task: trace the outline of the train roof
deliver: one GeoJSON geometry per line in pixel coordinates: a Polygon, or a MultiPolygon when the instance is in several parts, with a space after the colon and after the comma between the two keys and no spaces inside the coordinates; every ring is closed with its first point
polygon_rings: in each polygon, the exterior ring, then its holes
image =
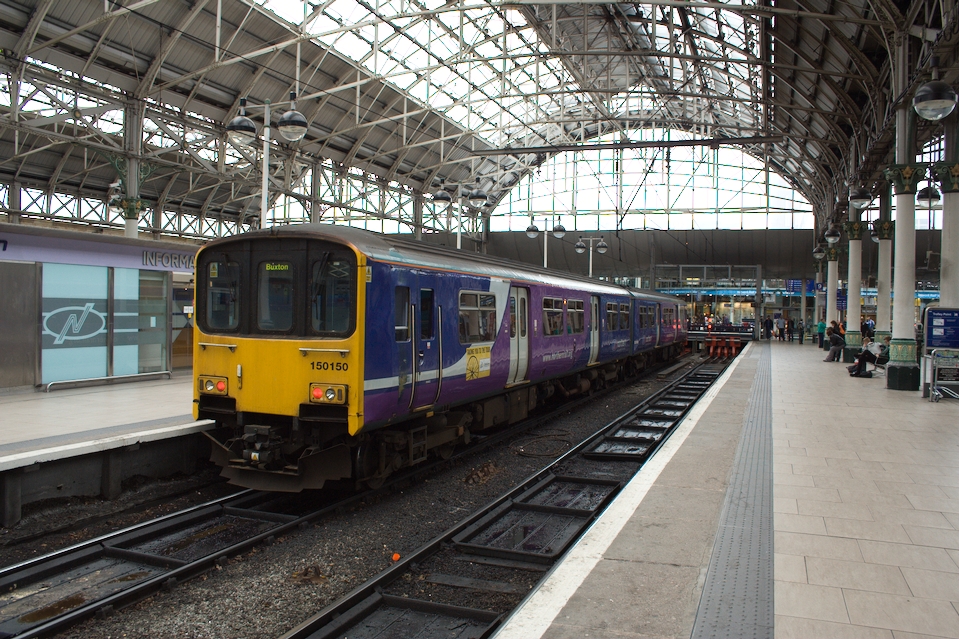
{"type": "Polygon", "coordinates": [[[379,261],[393,262],[428,268],[448,269],[473,274],[515,280],[522,280],[558,286],[567,286],[588,284],[595,289],[605,290],[607,294],[641,294],[645,297],[654,297],[666,301],[677,301],[674,297],[647,290],[641,290],[566,272],[553,270],[484,254],[474,253],[391,235],[385,235],[362,229],[341,225],[311,223],[305,224],[277,226],[211,242],[208,247],[232,241],[265,237],[313,237],[332,240],[350,245],[369,258],[379,261]]]}

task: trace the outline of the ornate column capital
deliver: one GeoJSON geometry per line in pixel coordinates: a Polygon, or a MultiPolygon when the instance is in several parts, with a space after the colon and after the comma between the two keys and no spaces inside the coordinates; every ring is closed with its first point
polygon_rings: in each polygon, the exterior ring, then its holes
{"type": "Polygon", "coordinates": [[[959,192],[959,164],[951,164],[947,162],[939,162],[934,165],[933,170],[935,177],[938,181],[943,192],[959,192]]]}
{"type": "Polygon", "coordinates": [[[863,234],[868,227],[868,223],[863,221],[855,220],[857,221],[845,221],[843,224],[843,229],[847,235],[849,240],[861,240],[863,234]]]}
{"type": "Polygon", "coordinates": [[[891,240],[894,238],[895,230],[895,222],[890,220],[883,220],[879,219],[873,221],[873,227],[876,231],[880,240],[891,240]]]}
{"type": "Polygon", "coordinates": [[[825,261],[838,261],[840,254],[840,249],[836,246],[830,246],[825,249],[825,261]]]}
{"type": "Polygon", "coordinates": [[[139,198],[122,198],[116,204],[121,210],[124,219],[131,220],[137,220],[141,211],[145,208],[145,202],[139,198]]]}
{"type": "Polygon", "coordinates": [[[917,185],[925,176],[925,166],[907,165],[891,165],[883,171],[884,177],[894,185],[896,195],[909,194],[915,194],[918,190],[917,185]]]}

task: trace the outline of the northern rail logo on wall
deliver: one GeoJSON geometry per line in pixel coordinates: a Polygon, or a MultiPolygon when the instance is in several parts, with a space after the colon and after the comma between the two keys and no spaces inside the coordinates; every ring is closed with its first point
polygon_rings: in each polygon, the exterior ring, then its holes
{"type": "MultiPolygon", "coordinates": [[[[63,306],[43,313],[43,337],[44,345],[54,345],[58,346],[71,342],[90,340],[107,333],[107,322],[106,313],[101,313],[95,309],[95,302],[88,302],[83,305],[73,305],[63,306]]],[[[83,343],[84,346],[93,344],[83,343]]]]}

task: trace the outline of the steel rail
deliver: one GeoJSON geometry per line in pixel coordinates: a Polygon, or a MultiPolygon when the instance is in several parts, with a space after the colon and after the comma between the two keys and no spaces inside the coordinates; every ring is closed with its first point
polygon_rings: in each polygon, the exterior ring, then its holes
{"type": "MultiPolygon", "coordinates": [[[[164,571],[105,596],[83,603],[43,621],[12,632],[3,628],[12,618],[0,619],[0,636],[8,635],[20,639],[51,636],[94,616],[105,616],[163,589],[171,589],[178,583],[199,575],[228,558],[242,553],[262,543],[271,543],[276,538],[376,494],[385,493],[467,456],[474,455],[542,424],[560,413],[593,401],[619,388],[622,384],[614,384],[594,393],[577,396],[540,414],[489,435],[474,435],[474,443],[445,460],[440,459],[417,465],[408,471],[394,474],[380,487],[355,493],[346,498],[299,516],[280,512],[253,510],[253,506],[265,507],[272,494],[259,491],[245,490],[82,542],[24,562],[0,568],[0,596],[58,574],[63,574],[100,559],[119,560],[164,571]],[[187,561],[125,547],[141,544],[226,516],[277,524],[258,533],[192,560],[187,561]]],[[[650,367],[634,380],[657,374],[676,360],[672,360],[661,365],[650,367]]],[[[640,406],[662,395],[665,389],[654,394],[640,406]]],[[[21,612],[14,619],[28,617],[30,613],[21,612]]],[[[45,607],[55,608],[62,600],[45,607]]],[[[572,450],[556,460],[565,459],[572,450]]],[[[295,501],[288,510],[295,510],[295,501]]]]}
{"type": "MultiPolygon", "coordinates": [[[[413,571],[433,555],[452,545],[469,546],[469,542],[462,539],[492,515],[504,512],[522,496],[543,485],[553,475],[552,471],[575,457],[581,456],[603,439],[647,408],[655,406],[690,379],[701,373],[704,367],[716,364],[717,360],[710,359],[644,400],[529,477],[500,497],[492,501],[341,598],[283,635],[280,639],[304,639],[316,637],[336,637],[379,605],[430,606],[429,602],[383,596],[384,589],[408,572],[413,571]]],[[[713,374],[708,384],[700,386],[697,394],[679,414],[674,416],[673,427],[666,433],[644,454],[642,464],[653,456],[712,383],[721,374],[721,370],[713,374]]],[[[591,515],[581,527],[580,532],[563,547],[563,552],[582,533],[601,511],[597,511],[591,515]]],[[[475,619],[477,614],[490,613],[478,610],[460,609],[464,618],[475,619]]],[[[457,612],[453,607],[440,604],[438,614],[456,616],[457,612]]],[[[494,614],[482,637],[487,635],[502,619],[494,614]]],[[[605,505],[611,501],[621,488],[622,483],[605,498],[605,505]]],[[[535,561],[528,561],[525,568],[535,568],[535,561]]],[[[567,513],[571,509],[559,509],[567,513]]],[[[634,472],[641,471],[642,465],[634,472]]]]}

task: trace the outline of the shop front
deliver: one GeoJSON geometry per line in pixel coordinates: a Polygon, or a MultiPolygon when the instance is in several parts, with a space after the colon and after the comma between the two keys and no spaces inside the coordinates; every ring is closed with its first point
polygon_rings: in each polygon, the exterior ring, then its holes
{"type": "Polygon", "coordinates": [[[0,321],[0,387],[47,386],[52,383],[81,380],[103,380],[172,372],[174,366],[190,366],[192,285],[195,245],[148,241],[29,226],[0,224],[0,290],[6,311],[0,321]]]}

